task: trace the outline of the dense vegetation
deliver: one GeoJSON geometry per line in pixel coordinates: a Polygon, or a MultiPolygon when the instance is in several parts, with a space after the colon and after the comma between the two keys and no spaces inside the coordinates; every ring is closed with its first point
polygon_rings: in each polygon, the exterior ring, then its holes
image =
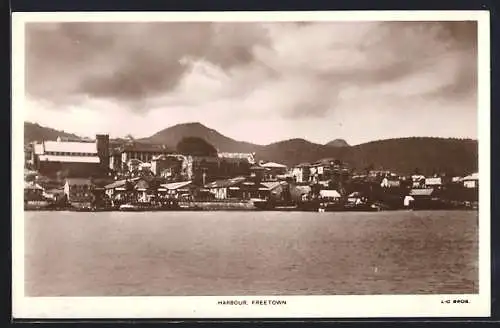
{"type": "Polygon", "coordinates": [[[75,139],[81,139],[77,135],[69,133],[63,131],[59,131],[51,128],[41,126],[35,123],[24,122],[24,143],[26,144],[34,141],[51,140],[55,140],[59,137],[75,139]]]}
{"type": "Polygon", "coordinates": [[[346,162],[359,173],[372,169],[383,169],[392,170],[401,174],[408,174],[417,172],[422,174],[445,173],[452,175],[465,175],[477,170],[478,164],[478,149],[477,141],[466,139],[453,139],[416,137],[414,138],[405,138],[382,140],[349,147],[326,147],[299,139],[290,140],[270,145],[258,153],[259,157],[266,159],[285,163],[289,165],[305,162],[310,162],[329,157],[334,157],[346,162]]]}
{"type": "Polygon", "coordinates": [[[177,145],[176,150],[180,153],[185,155],[202,156],[217,156],[217,152],[216,148],[205,140],[201,138],[195,137],[186,137],[181,139],[177,145]]]}

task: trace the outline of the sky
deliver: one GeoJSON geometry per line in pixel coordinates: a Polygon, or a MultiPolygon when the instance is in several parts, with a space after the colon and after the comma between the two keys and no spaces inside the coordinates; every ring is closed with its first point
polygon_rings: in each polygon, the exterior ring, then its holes
{"type": "Polygon", "coordinates": [[[228,23],[189,22],[119,23],[86,22],[54,23],[27,23],[25,35],[25,120],[91,138],[95,133],[108,133],[114,138],[130,134],[137,138],[149,136],[165,128],[180,123],[199,122],[233,139],[263,144],[294,138],[303,138],[320,144],[339,138],[353,144],[398,137],[421,136],[477,138],[477,22],[343,22],[228,23]]]}

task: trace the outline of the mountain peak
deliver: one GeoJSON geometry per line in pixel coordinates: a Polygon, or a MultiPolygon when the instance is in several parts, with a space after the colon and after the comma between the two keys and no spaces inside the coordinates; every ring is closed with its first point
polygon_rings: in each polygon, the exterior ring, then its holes
{"type": "Polygon", "coordinates": [[[173,126],[170,128],[179,127],[200,127],[209,129],[207,127],[199,122],[187,122],[185,123],[180,123],[173,126]]]}
{"type": "Polygon", "coordinates": [[[165,144],[174,149],[181,140],[186,137],[195,137],[203,139],[214,146],[214,147],[220,151],[237,152],[254,152],[257,145],[244,142],[240,142],[223,135],[217,131],[204,125],[199,122],[189,122],[178,124],[162,130],[147,138],[141,139],[148,142],[165,144]]]}
{"type": "Polygon", "coordinates": [[[343,139],[336,139],[334,140],[329,142],[325,144],[326,146],[333,147],[349,147],[350,145],[343,139]]]}

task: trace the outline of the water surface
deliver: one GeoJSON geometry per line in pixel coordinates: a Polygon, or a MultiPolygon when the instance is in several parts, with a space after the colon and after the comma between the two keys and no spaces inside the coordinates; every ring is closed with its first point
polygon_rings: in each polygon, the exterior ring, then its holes
{"type": "Polygon", "coordinates": [[[304,295],[474,293],[478,293],[478,212],[452,211],[433,211],[357,213],[258,212],[112,212],[90,213],[66,212],[25,212],[25,291],[27,296],[130,296],[231,295],[304,295]]]}

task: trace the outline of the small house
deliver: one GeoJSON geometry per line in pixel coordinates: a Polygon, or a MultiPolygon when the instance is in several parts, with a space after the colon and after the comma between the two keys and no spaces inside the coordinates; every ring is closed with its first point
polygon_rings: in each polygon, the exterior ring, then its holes
{"type": "Polygon", "coordinates": [[[181,182],[178,182],[163,184],[160,186],[159,191],[164,191],[168,197],[179,198],[191,198],[193,195],[196,188],[192,181],[185,181],[181,182]]]}
{"type": "Polygon", "coordinates": [[[277,180],[279,175],[280,176],[285,175],[287,172],[287,166],[283,164],[272,162],[268,162],[261,164],[262,165],[260,166],[266,169],[265,176],[265,180],[270,181],[277,180]]]}
{"type": "Polygon", "coordinates": [[[319,194],[320,199],[330,202],[336,202],[340,201],[341,197],[341,195],[338,191],[334,190],[321,190],[320,189],[319,194]]]}
{"type": "Polygon", "coordinates": [[[288,201],[288,192],[289,188],[288,183],[281,181],[274,181],[272,182],[261,182],[259,189],[259,198],[266,199],[276,202],[288,201]]]}
{"type": "Polygon", "coordinates": [[[44,197],[43,198],[44,189],[39,185],[35,183],[31,183],[25,182],[24,185],[24,197],[25,201],[38,201],[43,199],[44,197]]]}
{"type": "Polygon", "coordinates": [[[293,201],[297,203],[304,202],[310,200],[311,196],[312,188],[308,185],[292,185],[294,186],[290,186],[290,193],[292,200],[293,201]]]}
{"type": "Polygon", "coordinates": [[[436,195],[436,191],[432,188],[421,188],[417,189],[411,189],[408,195],[405,197],[404,202],[405,207],[416,208],[421,208],[430,209],[440,205],[440,199],[436,195]]]}
{"type": "Polygon", "coordinates": [[[399,179],[391,177],[385,177],[384,179],[383,177],[381,184],[380,184],[382,188],[398,188],[401,186],[401,182],[399,179]]]}
{"type": "Polygon", "coordinates": [[[205,185],[205,188],[209,189],[211,193],[215,196],[215,198],[220,200],[227,199],[235,198],[240,199],[248,199],[252,198],[251,192],[253,188],[250,187],[255,187],[255,182],[246,181],[246,177],[237,177],[235,178],[222,180],[218,180],[205,185]]]}
{"type": "Polygon", "coordinates": [[[412,188],[421,188],[425,186],[425,176],[417,174],[411,176],[412,184],[412,188]]]}
{"type": "Polygon", "coordinates": [[[64,187],[64,192],[68,201],[72,206],[79,207],[90,207],[94,200],[94,197],[92,192],[94,187],[92,182],[90,179],[82,178],[67,178],[64,187]]]}
{"type": "Polygon", "coordinates": [[[112,183],[107,185],[104,187],[106,195],[111,198],[118,193],[127,191],[131,191],[136,181],[137,181],[141,178],[131,178],[133,179],[128,179],[118,180],[112,183]]]}
{"type": "Polygon", "coordinates": [[[467,176],[463,178],[463,184],[465,188],[471,188],[471,189],[480,187],[479,186],[479,177],[478,173],[474,173],[472,174],[467,176]]]}
{"type": "Polygon", "coordinates": [[[425,179],[425,186],[429,188],[441,188],[443,184],[443,179],[440,177],[431,177],[425,179]]]}

